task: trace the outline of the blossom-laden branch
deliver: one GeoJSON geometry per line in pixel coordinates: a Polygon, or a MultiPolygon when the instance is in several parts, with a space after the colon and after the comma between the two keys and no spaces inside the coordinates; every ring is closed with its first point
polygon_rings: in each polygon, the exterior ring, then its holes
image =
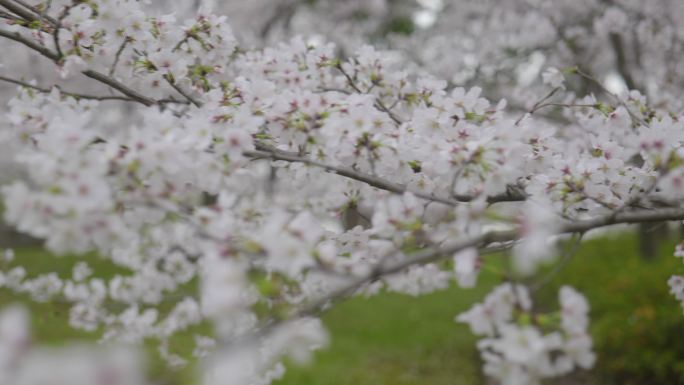
{"type": "MultiPolygon", "coordinates": [[[[120,92],[126,96],[131,100],[147,106],[158,104],[159,102],[145,96],[132,89],[113,78],[92,70],[86,70],[81,72],[86,76],[102,83],[120,92]]],[[[0,36],[16,41],[30,48],[55,62],[58,62],[62,59],[60,55],[41,45],[23,36],[18,32],[11,32],[0,30],[0,36]]]]}
{"type": "MultiPolygon", "coordinates": [[[[284,319],[268,319],[253,331],[242,336],[238,339],[223,341],[228,345],[243,344],[262,338],[283,323],[302,318],[319,315],[333,304],[352,295],[364,287],[393,274],[399,273],[414,266],[429,264],[453,257],[454,255],[469,249],[476,249],[480,255],[502,250],[501,245],[507,250],[513,244],[524,239],[524,233],[520,228],[501,231],[491,231],[475,237],[451,242],[446,246],[435,248],[428,248],[414,254],[404,255],[403,253],[389,258],[385,258],[365,275],[357,278],[351,278],[329,293],[303,306],[296,308],[284,319]]],[[[635,224],[668,221],[679,221],[684,220],[684,208],[669,208],[667,209],[645,210],[617,213],[590,219],[580,220],[565,223],[558,228],[553,235],[572,234],[579,234],[579,239],[588,232],[608,226],[622,224],[635,224]]],[[[571,254],[576,250],[579,240],[572,248],[571,254]]],[[[543,284],[543,280],[537,284],[543,284]]]]}
{"type": "MultiPolygon", "coordinates": [[[[110,76],[89,69],[82,71],[83,75],[98,81],[120,92],[131,100],[142,104],[149,107],[153,105],[164,104],[167,100],[157,100],[147,97],[136,91],[110,76]]],[[[48,48],[30,39],[25,37],[18,32],[11,32],[0,29],[0,36],[13,40],[26,46],[58,64],[63,60],[63,54],[54,52],[48,48]]],[[[22,17],[33,17],[30,12],[23,11],[9,0],[4,0],[0,5],[13,12],[18,11],[22,17]]],[[[26,21],[34,21],[30,18],[26,21]]],[[[59,43],[55,46],[59,49],[59,43]]]]}
{"type": "MultiPolygon", "coordinates": [[[[271,148],[267,152],[249,151],[244,154],[254,157],[264,157],[286,161],[304,163],[322,168],[328,171],[363,182],[380,189],[400,194],[410,192],[423,199],[454,206],[459,203],[472,201],[476,197],[454,193],[454,199],[445,198],[412,190],[404,186],[371,175],[367,175],[348,167],[334,166],[298,156],[271,148]]],[[[108,86],[123,93],[126,97],[106,96],[96,96],[67,92],[63,92],[65,95],[83,99],[100,100],[118,100],[138,102],[146,106],[169,103],[181,103],[172,99],[165,99],[155,100],[141,94],[110,76],[91,70],[84,70],[83,74],[108,86]]],[[[487,203],[523,201],[525,196],[516,189],[509,189],[504,193],[486,197],[487,203]]],[[[22,36],[18,33],[13,33],[13,39],[35,50],[54,61],[58,60],[60,56],[22,36]]],[[[195,106],[199,107],[203,104],[177,85],[173,79],[165,75],[164,79],[179,93],[195,106]]],[[[401,120],[397,117],[380,101],[376,99],[376,106],[382,111],[388,114],[397,124],[401,124],[401,120]]],[[[338,65],[337,67],[343,74],[352,88],[358,93],[362,93],[348,73],[338,65]]],[[[43,92],[48,92],[48,90],[4,77],[0,78],[0,80],[6,81],[25,86],[43,92]]],[[[265,147],[257,148],[257,150],[264,150],[265,147]]],[[[121,52],[117,50],[117,58],[121,52]]]]}
{"type": "MultiPolygon", "coordinates": [[[[378,266],[371,273],[348,284],[334,293],[297,312],[297,316],[309,314],[332,300],[348,295],[359,288],[384,276],[399,272],[414,265],[420,265],[435,262],[441,259],[450,258],[456,253],[469,248],[474,248],[486,250],[494,244],[515,241],[523,239],[521,229],[502,231],[491,231],[476,237],[455,242],[450,245],[435,249],[427,249],[405,258],[398,258],[393,262],[378,266]]],[[[679,221],[684,220],[684,208],[673,208],[669,209],[642,210],[611,215],[590,219],[565,223],[556,231],[555,235],[569,234],[573,233],[584,234],[592,230],[608,226],[620,224],[635,224],[668,221],[679,221]]]]}
{"type": "MultiPolygon", "coordinates": [[[[371,175],[367,175],[347,167],[327,165],[320,162],[293,155],[288,153],[272,149],[265,152],[253,151],[245,152],[246,155],[254,157],[263,157],[286,161],[304,163],[325,169],[325,170],[363,182],[380,189],[400,194],[411,191],[415,195],[423,199],[454,206],[459,203],[472,201],[475,197],[464,195],[455,195],[455,199],[444,198],[416,191],[412,191],[406,187],[371,175]]],[[[68,92],[63,94],[78,98],[98,100],[121,100],[138,102],[148,107],[157,104],[162,104],[170,102],[175,103],[173,99],[154,100],[141,94],[116,80],[112,77],[92,70],[84,70],[83,74],[123,93],[126,97],[93,96],[68,92]]],[[[54,53],[48,49],[37,44],[15,32],[7,36],[39,52],[45,56],[55,61],[59,59],[59,55],[54,53]]],[[[506,193],[487,197],[486,202],[491,203],[525,200],[524,195],[509,189],[506,193]]],[[[163,76],[168,83],[191,103],[198,107],[203,104],[183,90],[169,76],[163,76]]],[[[378,100],[376,104],[378,108],[387,113],[398,125],[402,122],[394,115],[378,100]]],[[[362,92],[347,73],[338,66],[353,88],[358,92],[362,92]]],[[[4,77],[0,79],[17,84],[27,86],[28,84],[4,77]]],[[[48,91],[44,89],[31,86],[29,87],[44,92],[48,91]]],[[[0,36],[4,32],[0,29],[0,36]]]]}

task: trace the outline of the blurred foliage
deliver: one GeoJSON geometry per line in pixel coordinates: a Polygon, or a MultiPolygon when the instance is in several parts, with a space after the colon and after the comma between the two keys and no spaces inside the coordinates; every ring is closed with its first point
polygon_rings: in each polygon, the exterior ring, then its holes
{"type": "Polygon", "coordinates": [[[638,237],[620,234],[614,237],[589,241],[582,246],[573,260],[535,299],[552,307],[557,302],[556,289],[565,284],[572,285],[587,296],[591,306],[591,330],[598,359],[592,374],[596,383],[628,385],[684,384],[684,345],[680,342],[684,332],[684,312],[676,300],[669,292],[667,281],[671,275],[684,273],[684,265],[680,259],[673,256],[675,242],[663,242],[656,258],[649,260],[640,257],[638,237]]]}
{"type": "Polygon", "coordinates": [[[396,16],[387,22],[384,27],[382,31],[382,35],[393,34],[411,35],[415,31],[416,27],[411,17],[407,16],[396,16]]]}

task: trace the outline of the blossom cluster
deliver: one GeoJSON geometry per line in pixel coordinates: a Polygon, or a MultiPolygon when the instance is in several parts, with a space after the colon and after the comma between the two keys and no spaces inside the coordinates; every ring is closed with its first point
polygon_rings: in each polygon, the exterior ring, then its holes
{"type": "Polygon", "coordinates": [[[569,373],[576,368],[591,368],[595,360],[590,337],[587,330],[589,305],[584,297],[571,287],[565,286],[560,289],[559,296],[561,311],[557,313],[541,314],[532,312],[532,302],[527,288],[521,285],[506,283],[496,288],[479,304],[457,317],[457,321],[468,323],[475,334],[483,337],[478,343],[486,374],[506,385],[539,384],[543,379],[555,377],[569,373]]]}

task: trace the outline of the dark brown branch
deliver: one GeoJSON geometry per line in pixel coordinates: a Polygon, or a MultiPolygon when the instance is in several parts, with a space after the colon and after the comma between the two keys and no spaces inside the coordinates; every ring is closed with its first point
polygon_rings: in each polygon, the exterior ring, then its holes
{"type": "MultiPolygon", "coordinates": [[[[100,96],[81,94],[64,91],[55,86],[55,88],[59,89],[61,94],[79,99],[104,100],[113,100],[132,101],[128,98],[123,96],[100,96]]],[[[0,80],[5,82],[10,83],[34,90],[43,93],[51,93],[53,89],[40,87],[27,82],[3,76],[0,76],[0,80]]]]}
{"type": "MultiPolygon", "coordinates": [[[[93,70],[86,70],[81,72],[86,76],[102,83],[118,91],[132,100],[149,107],[153,105],[173,102],[173,99],[167,99],[163,101],[158,101],[141,94],[113,78],[93,70]]],[[[0,29],[0,36],[16,41],[38,52],[58,64],[61,59],[60,55],[45,47],[31,40],[26,38],[17,32],[11,32],[0,29]]]]}
{"type": "Polygon", "coordinates": [[[19,4],[25,8],[29,10],[38,16],[38,21],[47,20],[51,24],[56,25],[56,20],[48,15],[47,16],[47,12],[51,5],[51,0],[47,0],[47,4],[43,10],[29,4],[22,0],[14,0],[14,2],[19,4]]]}

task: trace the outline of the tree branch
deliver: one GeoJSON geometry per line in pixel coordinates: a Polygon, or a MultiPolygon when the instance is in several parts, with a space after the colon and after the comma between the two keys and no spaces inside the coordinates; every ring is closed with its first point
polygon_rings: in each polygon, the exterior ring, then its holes
{"type": "Polygon", "coordinates": [[[24,37],[18,32],[11,32],[4,30],[0,29],[0,36],[13,40],[22,44],[46,57],[55,62],[59,61],[60,57],[55,53],[49,49],[31,40],[24,37]]]}
{"type": "MultiPolygon", "coordinates": [[[[53,87],[58,88],[61,94],[79,99],[85,99],[102,101],[109,100],[115,100],[126,101],[130,102],[134,100],[124,96],[101,96],[82,94],[65,91],[61,90],[59,87],[55,86],[53,87]]],[[[44,88],[19,80],[3,76],[0,76],[0,80],[5,82],[32,89],[42,93],[49,93],[53,90],[49,88],[44,88]]]]}
{"type": "Polygon", "coordinates": [[[374,176],[360,172],[348,167],[331,165],[295,155],[289,152],[272,149],[263,151],[246,151],[243,155],[253,158],[264,158],[305,164],[321,168],[329,172],[362,182],[379,189],[388,191],[399,194],[410,192],[416,196],[425,200],[438,202],[453,206],[461,202],[452,199],[435,196],[411,190],[405,186],[374,176]]]}
{"type": "MultiPolygon", "coordinates": [[[[287,151],[279,150],[271,146],[257,143],[255,151],[245,151],[244,155],[251,158],[262,158],[298,163],[302,163],[323,169],[329,172],[365,183],[376,188],[398,194],[403,194],[409,192],[419,198],[452,206],[454,206],[460,203],[469,202],[476,199],[476,197],[464,195],[457,195],[455,199],[441,197],[413,190],[401,184],[395,183],[379,177],[357,171],[349,167],[341,166],[335,166],[300,156],[296,153],[287,151]]],[[[527,198],[522,194],[510,190],[505,193],[495,195],[487,198],[488,203],[519,201],[523,201],[527,198]]]]}
{"type": "Polygon", "coordinates": [[[90,78],[94,79],[111,87],[117,90],[123,94],[136,101],[149,107],[158,103],[155,100],[147,97],[130,88],[114,79],[96,71],[91,70],[87,70],[82,72],[86,76],[90,78]]]}
{"type": "Polygon", "coordinates": [[[167,74],[163,76],[163,77],[169,85],[188,101],[190,103],[191,103],[197,107],[201,107],[202,103],[198,100],[196,99],[187,92],[177,84],[176,84],[174,79],[170,76],[167,74]]]}

